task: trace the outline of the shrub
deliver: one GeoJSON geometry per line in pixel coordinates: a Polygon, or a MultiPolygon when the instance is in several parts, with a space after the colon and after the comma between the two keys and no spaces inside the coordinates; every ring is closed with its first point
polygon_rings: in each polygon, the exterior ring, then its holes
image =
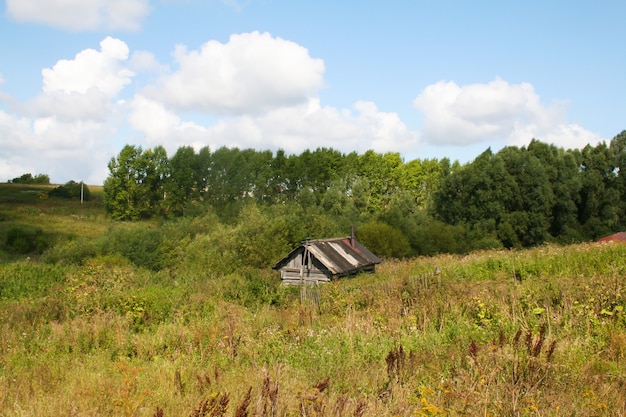
{"type": "Polygon", "coordinates": [[[26,226],[14,226],[7,231],[5,246],[8,251],[21,254],[37,253],[41,253],[50,246],[50,241],[48,237],[44,235],[42,229],[26,226]]]}
{"type": "Polygon", "coordinates": [[[154,271],[158,271],[168,265],[169,260],[165,255],[162,246],[163,239],[162,232],[146,224],[134,224],[127,227],[121,227],[113,229],[105,236],[102,248],[103,254],[119,254],[125,257],[137,266],[146,268],[154,271]]]}
{"type": "Polygon", "coordinates": [[[411,252],[409,241],[406,237],[400,230],[382,222],[376,221],[372,221],[359,228],[358,232],[359,240],[374,253],[385,258],[403,258],[409,256],[411,252]]]}
{"type": "Polygon", "coordinates": [[[58,263],[82,265],[87,259],[94,257],[98,254],[100,242],[91,238],[79,238],[77,239],[72,239],[49,248],[43,255],[43,260],[48,263],[58,263]]]}
{"type": "Polygon", "coordinates": [[[50,197],[67,198],[65,199],[75,198],[80,199],[82,194],[82,199],[86,201],[90,200],[91,195],[88,186],[74,181],[70,181],[64,185],[55,188],[48,192],[48,196],[50,197]]]}
{"type": "Polygon", "coordinates": [[[27,297],[36,298],[48,294],[51,288],[58,283],[65,281],[65,271],[61,268],[56,266],[39,264],[32,262],[19,264],[20,263],[7,264],[0,267],[0,298],[6,300],[17,300],[27,297]]]}
{"type": "Polygon", "coordinates": [[[59,186],[49,191],[48,194],[49,197],[63,198],[68,199],[72,197],[69,190],[65,187],[63,186],[59,186]]]}

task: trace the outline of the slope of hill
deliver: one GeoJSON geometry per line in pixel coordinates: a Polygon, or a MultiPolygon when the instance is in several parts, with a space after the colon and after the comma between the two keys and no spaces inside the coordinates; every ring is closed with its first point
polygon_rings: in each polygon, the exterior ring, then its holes
{"type": "Polygon", "coordinates": [[[199,250],[214,236],[229,237],[221,226],[187,220],[166,231],[170,235],[193,229],[160,256],[169,257],[167,264],[140,266],[121,251],[104,250],[120,243],[111,237],[157,236],[149,232],[172,226],[152,224],[119,226],[106,219],[97,203],[87,207],[73,201],[39,200],[35,191],[3,196],[0,227],[2,241],[13,226],[39,228],[51,243],[29,259],[7,250],[0,265],[0,415],[13,416],[103,415],[112,416],[431,416],[435,415],[616,416],[626,414],[626,282],[626,244],[583,244],[564,247],[546,246],[524,251],[486,251],[464,256],[440,256],[382,263],[375,274],[340,280],[314,289],[284,288],[271,269],[240,266],[227,274],[211,270],[199,250]],[[122,234],[113,227],[120,227],[130,234],[122,234]]]}

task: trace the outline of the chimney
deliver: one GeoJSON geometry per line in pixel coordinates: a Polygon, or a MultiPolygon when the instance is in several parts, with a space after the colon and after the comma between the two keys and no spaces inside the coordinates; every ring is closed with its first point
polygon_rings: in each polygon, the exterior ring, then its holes
{"type": "Polygon", "coordinates": [[[350,243],[353,249],[357,248],[356,247],[356,239],[355,234],[354,225],[351,225],[351,234],[350,243]]]}

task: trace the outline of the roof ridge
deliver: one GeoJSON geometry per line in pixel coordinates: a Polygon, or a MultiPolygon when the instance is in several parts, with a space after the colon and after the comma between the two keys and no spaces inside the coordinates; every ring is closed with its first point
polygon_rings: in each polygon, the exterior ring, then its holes
{"type": "Polygon", "coordinates": [[[309,242],[307,243],[320,242],[334,241],[348,239],[351,237],[349,236],[347,236],[345,237],[326,238],[320,239],[315,239],[304,241],[302,243],[309,242]]]}

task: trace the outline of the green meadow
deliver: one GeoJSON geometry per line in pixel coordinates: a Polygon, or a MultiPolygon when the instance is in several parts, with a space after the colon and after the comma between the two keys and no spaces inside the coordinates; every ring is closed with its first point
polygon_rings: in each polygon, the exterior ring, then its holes
{"type": "Polygon", "coordinates": [[[483,416],[626,416],[626,245],[585,243],[566,246],[546,245],[524,250],[498,250],[384,261],[375,272],[313,288],[284,287],[262,256],[278,257],[290,248],[276,246],[271,220],[250,208],[247,217],[258,221],[225,225],[210,213],[167,221],[115,222],[105,215],[101,187],[91,187],[90,201],[48,198],[50,186],[4,184],[0,186],[0,417],[35,416],[483,416]]]}

